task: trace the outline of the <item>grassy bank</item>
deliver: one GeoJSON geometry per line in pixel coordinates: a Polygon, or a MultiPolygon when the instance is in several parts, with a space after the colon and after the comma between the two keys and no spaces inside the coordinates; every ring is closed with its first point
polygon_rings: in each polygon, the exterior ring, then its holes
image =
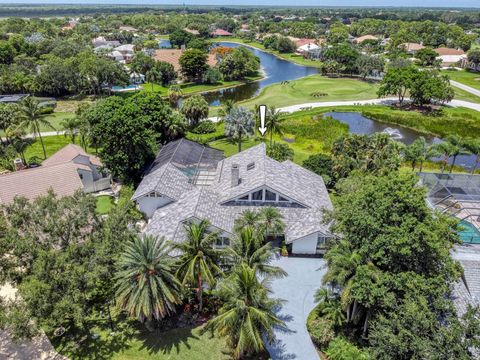
{"type": "MultiPolygon", "coordinates": [[[[264,88],[257,97],[241,102],[238,104],[252,109],[257,104],[264,104],[268,106],[283,107],[298,104],[318,102],[345,101],[367,100],[377,98],[376,92],[379,84],[362,81],[357,79],[343,78],[330,78],[319,75],[313,75],[281,84],[273,84],[264,88]]],[[[216,116],[218,108],[213,107],[210,116],[216,116]]]]}
{"type": "Polygon", "coordinates": [[[476,89],[480,90],[480,73],[476,72],[472,72],[465,70],[457,71],[459,70],[444,70],[443,73],[449,75],[450,79],[461,83],[472,87],[476,89]]]}
{"type": "Polygon", "coordinates": [[[320,68],[323,64],[319,61],[305,59],[303,56],[292,53],[280,53],[277,51],[265,48],[264,45],[256,41],[248,41],[240,38],[234,37],[220,37],[212,39],[212,42],[232,42],[237,43],[256,48],[274,55],[282,59],[302,65],[320,68]]]}
{"type": "MultiPolygon", "coordinates": [[[[70,138],[63,135],[57,135],[53,136],[49,136],[43,137],[43,141],[45,146],[47,157],[51,156],[53,154],[65,146],[71,143],[70,138]]],[[[25,152],[25,156],[27,160],[33,157],[37,157],[43,160],[43,154],[42,147],[40,141],[37,139],[33,140],[32,144],[28,146],[25,152]]],[[[87,148],[87,152],[94,154],[95,150],[92,148],[87,148]]]]}
{"type": "MultiPolygon", "coordinates": [[[[42,124],[41,126],[40,124],[40,131],[43,132],[49,132],[63,130],[63,128],[60,123],[64,120],[75,116],[74,113],[64,112],[54,112],[54,113],[46,115],[43,116],[43,119],[47,120],[52,126],[53,127],[46,126],[42,124]]],[[[5,134],[3,130],[0,130],[0,136],[4,136],[5,134]]],[[[30,129],[26,129],[27,132],[30,132],[30,129]]]]}
{"type": "Polygon", "coordinates": [[[454,87],[454,90],[455,94],[454,99],[466,101],[474,103],[480,103],[480,97],[470,93],[466,91],[456,87],[454,87]]]}

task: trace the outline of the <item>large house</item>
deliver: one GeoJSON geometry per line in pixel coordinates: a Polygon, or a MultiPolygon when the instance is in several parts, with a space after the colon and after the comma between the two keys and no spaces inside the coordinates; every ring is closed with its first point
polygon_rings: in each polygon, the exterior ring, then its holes
{"type": "MultiPolygon", "coordinates": [[[[181,68],[180,63],[180,56],[184,53],[185,49],[157,49],[154,54],[154,59],[158,61],[164,61],[169,63],[173,65],[174,69],[178,72],[181,68]]],[[[212,67],[217,64],[217,60],[215,54],[209,53],[207,59],[207,64],[212,67]]]]}
{"type": "Polygon", "coordinates": [[[31,200],[39,196],[47,194],[51,188],[58,197],[73,195],[76,190],[81,189],[86,193],[90,193],[108,189],[112,186],[110,176],[103,174],[101,170],[102,165],[99,159],[94,156],[88,154],[80,147],[76,145],[70,144],[61,149],[43,162],[41,166],[35,168],[20,170],[5,174],[0,176],[0,204],[8,204],[12,202],[16,196],[22,196],[31,200]]]}
{"type": "Polygon", "coordinates": [[[184,241],[184,224],[206,219],[210,222],[212,229],[220,232],[220,241],[217,246],[227,246],[233,233],[234,221],[247,209],[257,210],[268,205],[277,208],[283,216],[286,227],[283,237],[290,251],[295,254],[315,254],[323,252],[328,238],[332,236],[329,231],[329,225],[322,223],[324,209],[333,209],[323,178],[289,161],[279,162],[267,156],[265,144],[261,144],[224,159],[222,152],[181,138],[164,146],[142,180],[133,197],[139,208],[149,219],[146,232],[152,234],[165,237],[175,242],[184,241]]]}
{"type": "Polygon", "coordinates": [[[446,67],[459,64],[461,67],[465,67],[467,60],[467,56],[463,50],[459,49],[450,48],[444,47],[440,47],[433,50],[438,54],[437,58],[441,63],[442,67],[446,67]]]}

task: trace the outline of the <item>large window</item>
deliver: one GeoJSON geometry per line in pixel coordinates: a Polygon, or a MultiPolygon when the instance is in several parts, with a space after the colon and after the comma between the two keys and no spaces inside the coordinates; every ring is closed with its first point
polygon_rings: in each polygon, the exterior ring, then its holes
{"type": "Polygon", "coordinates": [[[252,196],[251,200],[254,201],[263,201],[263,190],[259,190],[259,191],[254,192],[251,194],[252,196]]]}
{"type": "Polygon", "coordinates": [[[220,236],[216,241],[216,247],[218,247],[222,248],[230,245],[230,239],[228,237],[220,236]]]}
{"type": "Polygon", "coordinates": [[[265,201],[276,201],[276,193],[272,192],[268,190],[265,190],[265,201]]]}
{"type": "Polygon", "coordinates": [[[328,240],[328,239],[329,238],[322,234],[318,234],[317,241],[317,247],[316,245],[317,252],[320,251],[324,251],[326,248],[328,240]]]}

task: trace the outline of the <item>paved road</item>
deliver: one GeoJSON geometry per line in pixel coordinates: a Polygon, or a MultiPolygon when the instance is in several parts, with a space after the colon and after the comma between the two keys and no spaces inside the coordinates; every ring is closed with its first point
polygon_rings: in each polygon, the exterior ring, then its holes
{"type": "Polygon", "coordinates": [[[321,279],[326,270],[323,267],[325,263],[323,259],[315,258],[286,258],[282,257],[275,261],[274,265],[282,267],[289,275],[285,278],[273,280],[271,288],[273,292],[272,297],[283,299],[285,301],[278,313],[286,322],[288,329],[284,330],[280,329],[276,330],[276,343],[267,347],[273,360],[317,360],[319,357],[306,328],[306,321],[309,314],[315,306],[314,299],[314,294],[321,284],[321,279]]]}
{"type": "Polygon", "coordinates": [[[459,88],[472,94],[480,97],[480,90],[477,89],[467,85],[461,83],[456,81],[450,80],[450,83],[454,86],[459,88]]]}

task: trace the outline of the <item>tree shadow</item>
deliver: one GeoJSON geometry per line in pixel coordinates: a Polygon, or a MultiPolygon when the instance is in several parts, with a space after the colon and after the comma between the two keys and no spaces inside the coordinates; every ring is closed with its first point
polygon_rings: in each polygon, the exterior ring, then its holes
{"type": "Polygon", "coordinates": [[[191,347],[189,341],[194,340],[198,340],[200,339],[198,335],[193,333],[195,327],[187,327],[183,328],[177,328],[166,331],[157,330],[151,331],[144,330],[139,334],[138,339],[143,342],[139,350],[147,350],[149,354],[157,353],[159,351],[170,354],[172,352],[179,354],[181,345],[185,346],[189,350],[191,347]]]}

